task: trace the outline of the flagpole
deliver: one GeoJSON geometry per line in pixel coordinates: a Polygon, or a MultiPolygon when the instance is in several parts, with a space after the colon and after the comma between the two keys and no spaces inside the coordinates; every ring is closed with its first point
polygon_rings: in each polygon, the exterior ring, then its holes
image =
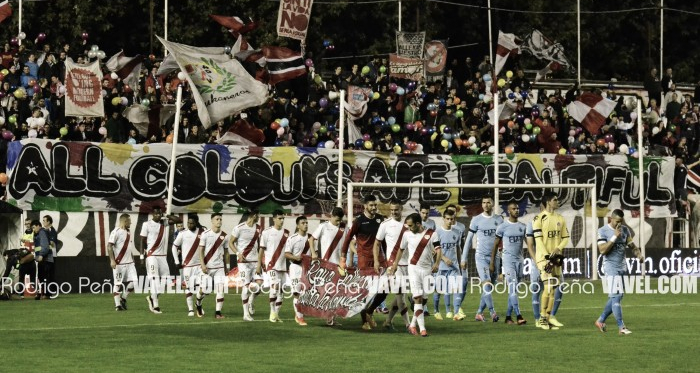
{"type": "Polygon", "coordinates": [[[491,10],[491,0],[488,0],[488,22],[489,44],[489,57],[491,61],[492,64],[495,63],[493,53],[492,31],[491,10]]]}
{"type": "Polygon", "coordinates": [[[176,153],[178,141],[178,137],[180,118],[180,110],[182,102],[182,85],[178,85],[176,99],[176,109],[173,130],[173,139],[171,153],[169,172],[168,193],[166,211],[166,216],[172,214],[172,201],[174,185],[174,180],[176,169],[176,153]]]}
{"type": "Polygon", "coordinates": [[[581,11],[580,6],[580,0],[577,0],[577,52],[578,58],[577,65],[577,82],[580,87],[581,81],[581,19],[580,15],[581,11]]]}
{"type": "Polygon", "coordinates": [[[663,49],[664,31],[663,33],[664,27],[664,9],[663,0],[660,0],[660,58],[659,73],[661,77],[663,74],[663,49]]]}
{"type": "MultiPolygon", "coordinates": [[[[637,151],[639,164],[638,168],[639,170],[639,189],[640,211],[639,217],[640,221],[638,236],[639,238],[639,246],[642,256],[646,257],[646,251],[644,241],[645,210],[644,171],[643,163],[644,159],[643,127],[642,121],[641,104],[641,99],[637,98],[637,134],[638,138],[637,142],[637,151]]],[[[642,270],[642,275],[645,275],[644,263],[640,263],[642,270]]]]}
{"type": "Polygon", "coordinates": [[[401,32],[402,30],[402,1],[400,0],[398,2],[398,31],[401,32]]]}
{"type": "Polygon", "coordinates": [[[342,208],[342,200],[343,171],[344,149],[344,141],[345,119],[345,98],[346,90],[340,90],[340,106],[339,129],[338,157],[338,170],[337,193],[338,193],[337,202],[336,206],[342,208]]]}
{"type": "MultiPolygon", "coordinates": [[[[164,9],[164,39],[168,41],[168,0],[165,0],[164,9]]],[[[168,56],[168,52],[167,48],[164,48],[164,56],[168,56]]]]}
{"type": "Polygon", "coordinates": [[[18,45],[22,45],[22,41],[19,37],[19,33],[20,35],[22,31],[22,16],[23,4],[23,0],[19,0],[19,12],[18,31],[18,35],[17,39],[18,41],[18,45]]]}
{"type": "MultiPolygon", "coordinates": [[[[499,123],[498,116],[499,91],[497,90],[494,96],[494,115],[493,119],[494,145],[495,148],[493,156],[494,156],[494,184],[499,185],[499,144],[498,137],[499,133],[498,124],[499,123]]],[[[499,213],[499,188],[494,188],[494,208],[496,209],[494,213],[495,214],[499,213]]],[[[493,77],[490,84],[494,84],[493,77]]]]}

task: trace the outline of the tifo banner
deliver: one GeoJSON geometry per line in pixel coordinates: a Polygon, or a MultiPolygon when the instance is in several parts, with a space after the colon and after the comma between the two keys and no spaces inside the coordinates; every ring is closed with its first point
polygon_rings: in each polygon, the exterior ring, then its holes
{"type": "Polygon", "coordinates": [[[278,36],[283,37],[287,37],[303,41],[305,40],[308,28],[313,0],[281,0],[278,16],[277,29],[278,36]]]}
{"type": "Polygon", "coordinates": [[[406,32],[396,31],[396,49],[399,56],[422,59],[423,55],[423,48],[426,32],[406,32]]]}
{"type": "Polygon", "coordinates": [[[369,273],[362,273],[358,270],[349,268],[345,276],[339,274],[337,265],[321,259],[312,261],[309,256],[302,256],[302,276],[300,282],[303,291],[299,298],[298,307],[300,312],[309,316],[327,318],[333,316],[338,316],[348,318],[357,314],[366,307],[372,297],[369,290],[370,286],[369,276],[376,275],[373,269],[369,273]]]}
{"type": "MultiPolygon", "coordinates": [[[[27,139],[8,143],[7,170],[9,178],[6,188],[8,201],[26,210],[77,211],[133,211],[150,212],[154,205],[164,206],[168,188],[167,182],[172,145],[163,143],[138,145],[101,143],[66,142],[40,139],[27,139]]],[[[281,208],[293,214],[319,214],[321,210],[318,199],[335,200],[347,191],[337,191],[338,152],[332,149],[281,147],[266,148],[201,144],[184,144],[177,147],[173,195],[173,212],[234,213],[242,207],[256,206],[265,211],[281,208]]],[[[597,183],[598,207],[602,217],[609,209],[621,208],[633,216],[638,213],[639,181],[637,177],[639,163],[636,158],[619,155],[590,155],[517,154],[500,159],[500,184],[570,184],[597,183]]],[[[343,184],[353,181],[382,184],[401,183],[493,183],[493,158],[489,156],[402,155],[369,151],[346,151],[342,171],[343,184]]],[[[385,203],[396,197],[409,209],[417,209],[422,202],[440,210],[449,203],[478,210],[482,195],[494,192],[488,189],[459,189],[399,188],[387,189],[357,188],[353,199],[372,193],[385,203]]],[[[675,161],[672,157],[645,157],[645,215],[651,218],[675,217],[673,180],[675,161]]],[[[517,200],[523,213],[536,211],[545,189],[508,189],[505,185],[499,193],[501,204],[517,200]]],[[[587,196],[580,190],[564,188],[558,190],[562,215],[578,215],[590,207],[587,196]]]]}
{"type": "Polygon", "coordinates": [[[425,61],[419,58],[411,58],[402,56],[395,54],[390,54],[390,76],[399,79],[408,79],[418,81],[424,76],[425,68],[425,61]]]}
{"type": "Polygon", "coordinates": [[[438,40],[435,40],[425,43],[426,77],[430,81],[441,80],[444,74],[447,60],[447,50],[445,42],[438,40]]]}
{"type": "Polygon", "coordinates": [[[254,79],[250,75],[237,60],[231,58],[227,55],[216,55],[208,54],[196,47],[166,41],[160,37],[158,38],[173,56],[181,70],[186,73],[188,81],[192,88],[192,93],[198,108],[198,115],[202,124],[207,128],[218,121],[247,108],[262,105],[267,99],[268,94],[266,85],[254,79]]]}
{"type": "Polygon", "coordinates": [[[101,71],[97,60],[89,64],[75,64],[71,58],[66,58],[65,65],[66,69],[65,82],[66,91],[65,110],[65,116],[104,117],[104,105],[102,95],[102,88],[101,83],[103,75],[101,71]]]}

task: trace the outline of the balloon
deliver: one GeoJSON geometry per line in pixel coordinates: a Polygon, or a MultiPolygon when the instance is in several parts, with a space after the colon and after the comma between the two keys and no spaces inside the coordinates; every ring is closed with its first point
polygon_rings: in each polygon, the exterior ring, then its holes
{"type": "Polygon", "coordinates": [[[328,98],[331,100],[335,100],[339,98],[339,96],[338,92],[333,91],[329,91],[331,92],[328,92],[328,98]]]}
{"type": "Polygon", "coordinates": [[[396,133],[399,132],[400,132],[401,128],[400,125],[396,124],[395,124],[391,126],[391,130],[396,133]]]}
{"type": "Polygon", "coordinates": [[[507,155],[513,154],[514,153],[514,149],[513,146],[509,145],[507,146],[506,146],[504,150],[507,155]]]}
{"type": "Polygon", "coordinates": [[[483,80],[486,82],[493,80],[492,79],[490,74],[484,74],[483,76],[483,80]]]}
{"type": "Polygon", "coordinates": [[[455,145],[460,146],[463,144],[463,140],[459,138],[458,138],[454,139],[454,141],[455,145]]]}
{"type": "Polygon", "coordinates": [[[483,101],[485,97],[485,95],[483,94],[479,94],[479,95],[478,97],[480,101],[483,101]]]}
{"type": "Polygon", "coordinates": [[[561,155],[565,155],[566,153],[566,149],[564,148],[560,148],[558,152],[561,155]]]}
{"type": "Polygon", "coordinates": [[[107,134],[107,130],[106,127],[100,127],[98,130],[99,134],[104,136],[105,135],[107,134]]]}
{"type": "Polygon", "coordinates": [[[22,40],[26,39],[26,33],[24,32],[20,32],[18,35],[18,39],[22,40]]]}
{"type": "Polygon", "coordinates": [[[423,128],[423,123],[419,120],[418,120],[414,123],[417,129],[419,129],[423,128]]]}
{"type": "Polygon", "coordinates": [[[394,153],[399,154],[401,153],[402,149],[400,145],[395,145],[393,148],[394,153]]]}
{"type": "Polygon", "coordinates": [[[439,105],[442,107],[444,107],[446,104],[446,100],[443,98],[442,97],[439,101],[439,105]]]}
{"type": "Polygon", "coordinates": [[[276,132],[278,136],[283,136],[285,132],[285,129],[283,127],[279,127],[281,128],[278,128],[276,132]]]}
{"type": "Polygon", "coordinates": [[[6,185],[5,184],[7,183],[8,179],[8,178],[7,174],[3,172],[4,173],[0,173],[0,184],[6,185]]]}
{"type": "Polygon", "coordinates": [[[360,148],[364,145],[364,140],[362,139],[357,139],[355,142],[355,147],[359,149],[360,148]]]}
{"type": "Polygon", "coordinates": [[[9,123],[14,124],[16,123],[17,119],[16,115],[14,114],[12,115],[8,118],[9,123]]]}
{"type": "Polygon", "coordinates": [[[328,129],[326,126],[322,126],[319,128],[319,132],[322,134],[323,134],[327,133],[328,129]]]}
{"type": "Polygon", "coordinates": [[[634,153],[638,152],[637,151],[635,147],[629,147],[629,154],[630,154],[634,156],[634,153]]]}
{"type": "Polygon", "coordinates": [[[501,134],[504,134],[506,130],[506,127],[502,127],[499,129],[499,133],[501,134]]]}
{"type": "Polygon", "coordinates": [[[633,121],[637,119],[637,113],[633,111],[633,112],[630,113],[630,119],[633,121]]]}
{"type": "Polygon", "coordinates": [[[25,89],[23,88],[25,87],[21,87],[17,89],[13,93],[16,98],[21,99],[25,98],[27,94],[25,89]]]}
{"type": "Polygon", "coordinates": [[[372,95],[372,99],[376,100],[380,98],[380,93],[378,92],[374,92],[372,95]]]}
{"type": "Polygon", "coordinates": [[[363,140],[367,141],[370,140],[371,140],[371,136],[368,134],[363,134],[363,140]]]}
{"type": "Polygon", "coordinates": [[[68,128],[64,127],[60,128],[59,132],[61,136],[66,136],[68,133],[68,128]]]}
{"type": "Polygon", "coordinates": [[[372,141],[365,141],[364,144],[364,148],[368,150],[371,150],[373,148],[373,144],[372,141]]]}
{"type": "Polygon", "coordinates": [[[379,68],[380,73],[384,74],[386,71],[386,67],[384,66],[380,66],[380,70],[379,68]]]}
{"type": "Polygon", "coordinates": [[[321,76],[319,75],[315,75],[314,78],[314,82],[318,84],[321,84],[323,81],[321,76]]]}
{"type": "Polygon", "coordinates": [[[397,91],[398,87],[397,84],[394,83],[390,83],[388,87],[389,89],[389,90],[393,91],[397,91]]]}
{"type": "Polygon", "coordinates": [[[31,138],[36,138],[37,136],[37,131],[34,129],[30,129],[28,132],[28,137],[31,138]]]}
{"type": "Polygon", "coordinates": [[[430,116],[432,117],[436,117],[438,113],[438,111],[436,110],[431,110],[430,112],[430,116]]]}
{"type": "Polygon", "coordinates": [[[0,72],[1,74],[5,76],[9,75],[9,70],[7,69],[2,69],[0,72]]]}
{"type": "Polygon", "coordinates": [[[305,65],[308,67],[312,67],[314,66],[314,62],[310,58],[305,60],[305,65]]]}
{"type": "Polygon", "coordinates": [[[614,142],[610,142],[609,141],[608,146],[611,151],[615,149],[615,144],[614,142]]]}
{"type": "Polygon", "coordinates": [[[116,72],[112,72],[110,75],[110,78],[113,80],[117,80],[118,78],[118,74],[117,76],[116,72]]]}
{"type": "Polygon", "coordinates": [[[636,152],[634,152],[630,155],[634,158],[638,158],[639,157],[639,153],[635,151],[636,152]]]}
{"type": "Polygon", "coordinates": [[[492,95],[490,94],[486,94],[488,95],[484,95],[483,100],[484,103],[489,103],[491,101],[492,97],[492,95]]]}
{"type": "Polygon", "coordinates": [[[125,106],[129,105],[128,104],[128,99],[125,97],[121,97],[121,104],[125,106]]]}
{"type": "Polygon", "coordinates": [[[442,147],[447,148],[449,145],[449,141],[445,139],[443,139],[440,143],[442,147]]]}
{"type": "Polygon", "coordinates": [[[497,81],[498,88],[499,87],[504,87],[506,83],[505,79],[502,78],[497,81]]]}
{"type": "Polygon", "coordinates": [[[87,56],[90,58],[95,58],[96,56],[96,51],[90,50],[89,52],[88,50],[87,56]]]}
{"type": "Polygon", "coordinates": [[[325,147],[327,149],[331,149],[335,148],[335,144],[334,141],[330,140],[328,140],[327,142],[326,140],[325,147]]]}
{"type": "Polygon", "coordinates": [[[540,134],[541,130],[541,128],[537,126],[534,126],[532,130],[533,134],[537,135],[540,134]]]}
{"type": "Polygon", "coordinates": [[[443,133],[442,138],[443,136],[443,139],[447,140],[451,140],[452,138],[453,137],[451,133],[443,133]]]}
{"type": "Polygon", "coordinates": [[[408,131],[413,131],[415,129],[415,125],[410,123],[409,123],[405,125],[405,129],[408,131]]]}
{"type": "Polygon", "coordinates": [[[89,38],[89,34],[87,32],[83,32],[81,35],[82,40],[87,40],[89,38]]]}
{"type": "Polygon", "coordinates": [[[336,126],[333,124],[329,124],[327,127],[327,128],[329,132],[333,132],[336,131],[336,126]]]}
{"type": "Polygon", "coordinates": [[[8,141],[12,140],[12,139],[14,136],[12,132],[8,130],[4,130],[2,133],[2,136],[4,140],[8,141]]]}
{"type": "Polygon", "coordinates": [[[509,70],[506,73],[506,77],[509,79],[513,77],[513,72],[509,70]]]}
{"type": "Polygon", "coordinates": [[[317,144],[317,148],[325,148],[325,142],[320,142],[317,144]]]}
{"type": "Polygon", "coordinates": [[[470,148],[473,152],[476,152],[478,150],[478,146],[476,144],[472,144],[470,148]]]}
{"type": "Polygon", "coordinates": [[[99,46],[94,44],[94,45],[91,46],[90,50],[96,52],[99,50],[99,46]]]}
{"type": "Polygon", "coordinates": [[[390,116],[387,120],[387,121],[389,124],[390,125],[394,125],[396,122],[396,118],[392,116],[390,116]]]}
{"type": "Polygon", "coordinates": [[[270,124],[270,128],[275,131],[280,128],[280,124],[278,122],[274,121],[270,124]]]}
{"type": "Polygon", "coordinates": [[[606,134],[604,137],[605,141],[608,142],[608,143],[613,141],[614,139],[612,134],[606,134]]]}
{"type": "Polygon", "coordinates": [[[312,128],[314,132],[319,130],[321,126],[320,122],[315,122],[312,126],[312,128]]]}
{"type": "Polygon", "coordinates": [[[66,94],[67,90],[65,86],[64,87],[63,85],[59,87],[59,93],[62,94],[66,94]]]}
{"type": "Polygon", "coordinates": [[[526,134],[523,134],[521,138],[523,142],[529,142],[530,140],[530,136],[526,134]]]}
{"type": "Polygon", "coordinates": [[[618,148],[619,152],[623,154],[627,154],[629,153],[629,149],[628,145],[624,144],[621,144],[618,148]]]}
{"type": "Polygon", "coordinates": [[[400,96],[404,95],[405,93],[405,89],[402,87],[398,87],[396,90],[396,94],[400,96]]]}
{"type": "Polygon", "coordinates": [[[366,75],[369,74],[370,70],[370,67],[368,66],[364,66],[361,71],[362,75],[366,75]]]}
{"type": "Polygon", "coordinates": [[[488,149],[488,153],[493,154],[494,154],[496,149],[494,145],[491,145],[488,149]]]}
{"type": "Polygon", "coordinates": [[[286,118],[282,118],[280,122],[280,126],[283,127],[288,127],[289,125],[289,120],[286,118]]]}
{"type": "Polygon", "coordinates": [[[572,130],[569,131],[569,136],[574,136],[576,135],[576,131],[572,129],[572,130]]]}
{"type": "Polygon", "coordinates": [[[513,99],[515,99],[515,94],[512,92],[511,91],[508,95],[508,98],[512,100],[513,99]]]}
{"type": "Polygon", "coordinates": [[[457,110],[455,113],[455,116],[458,118],[463,118],[464,114],[465,113],[461,110],[457,110]]]}
{"type": "Polygon", "coordinates": [[[121,98],[117,96],[118,97],[113,97],[111,101],[112,105],[117,106],[121,103],[121,98]]]}
{"type": "Polygon", "coordinates": [[[45,40],[46,36],[46,34],[42,32],[38,34],[37,39],[39,42],[43,42],[45,40]]]}
{"type": "Polygon", "coordinates": [[[459,105],[461,101],[462,100],[458,97],[454,97],[453,99],[453,103],[456,105],[459,105]]]}
{"type": "Polygon", "coordinates": [[[10,39],[10,44],[15,46],[19,44],[19,40],[15,37],[14,37],[10,39]]]}
{"type": "Polygon", "coordinates": [[[528,120],[529,119],[527,119],[526,118],[525,127],[528,131],[532,130],[533,126],[532,125],[528,120]]]}
{"type": "Polygon", "coordinates": [[[144,98],[143,100],[142,98],[141,105],[143,105],[144,107],[148,107],[150,104],[150,100],[148,98],[144,98]]]}
{"type": "Polygon", "coordinates": [[[38,127],[42,127],[46,124],[46,120],[43,118],[35,118],[35,122],[38,127]]]}
{"type": "Polygon", "coordinates": [[[655,135],[659,133],[660,132],[660,128],[658,127],[653,127],[652,130],[652,134],[655,135]]]}
{"type": "Polygon", "coordinates": [[[470,136],[468,139],[468,141],[471,145],[472,144],[476,143],[476,138],[474,136],[470,136]]]}
{"type": "Polygon", "coordinates": [[[599,138],[596,142],[597,146],[602,147],[603,145],[604,147],[606,143],[605,139],[601,138],[599,138]]]}
{"type": "Polygon", "coordinates": [[[166,139],[166,143],[172,144],[173,142],[174,136],[171,132],[171,134],[167,135],[166,139]]]}
{"type": "Polygon", "coordinates": [[[328,99],[324,97],[322,97],[319,101],[319,105],[322,109],[323,108],[327,107],[328,103],[328,99]]]}
{"type": "Polygon", "coordinates": [[[437,133],[433,133],[430,138],[432,140],[430,141],[435,141],[435,139],[436,139],[438,135],[437,133]]]}
{"type": "Polygon", "coordinates": [[[0,117],[0,125],[4,125],[6,120],[5,121],[5,117],[0,117]]]}

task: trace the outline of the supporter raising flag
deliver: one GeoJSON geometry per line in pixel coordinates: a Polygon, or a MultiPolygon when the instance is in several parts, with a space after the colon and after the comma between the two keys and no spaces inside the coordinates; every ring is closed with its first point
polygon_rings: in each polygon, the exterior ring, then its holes
{"type": "Polygon", "coordinates": [[[116,73],[119,78],[126,84],[133,88],[138,87],[139,81],[139,76],[143,59],[141,55],[130,57],[125,56],[123,50],[113,56],[105,63],[109,71],[116,73]]]}
{"type": "Polygon", "coordinates": [[[250,107],[261,106],[267,99],[268,95],[267,86],[253,79],[245,70],[238,61],[226,55],[202,55],[197,52],[197,48],[167,41],[159,37],[159,39],[173,56],[181,70],[186,73],[186,78],[192,88],[192,93],[198,108],[206,108],[206,110],[197,110],[200,120],[204,127],[209,128],[211,124],[250,107]]]}
{"type": "Polygon", "coordinates": [[[592,135],[596,135],[600,129],[605,123],[606,119],[612,112],[616,106],[616,102],[602,97],[601,95],[590,92],[585,92],[576,100],[571,102],[567,107],[569,114],[577,121],[592,135]]]}

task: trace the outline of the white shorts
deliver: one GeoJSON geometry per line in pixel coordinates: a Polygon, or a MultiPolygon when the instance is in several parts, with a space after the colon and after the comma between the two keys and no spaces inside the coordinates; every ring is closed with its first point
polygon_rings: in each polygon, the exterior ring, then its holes
{"type": "Polygon", "coordinates": [[[286,281],[287,271],[270,270],[266,272],[268,275],[270,280],[270,284],[273,285],[277,285],[281,284],[284,285],[286,281]]]}
{"type": "Polygon", "coordinates": [[[133,262],[126,264],[119,264],[113,270],[114,286],[120,285],[131,282],[137,281],[137,274],[135,266],[133,262]]]}
{"type": "Polygon", "coordinates": [[[202,277],[201,265],[196,265],[194,266],[188,266],[183,268],[183,273],[185,284],[186,282],[188,292],[192,293],[196,292],[201,283],[202,277]]]}
{"type": "Polygon", "coordinates": [[[290,264],[288,275],[290,279],[291,283],[292,291],[296,294],[303,292],[303,287],[301,284],[302,266],[297,264],[290,264]]]}
{"type": "Polygon", "coordinates": [[[225,272],[223,266],[218,268],[208,268],[206,274],[202,274],[202,281],[201,285],[204,293],[208,294],[214,291],[223,291],[224,287],[227,283],[228,279],[225,272]]]}
{"type": "Polygon", "coordinates": [[[238,263],[238,274],[242,281],[244,286],[249,284],[253,281],[255,272],[257,267],[257,263],[238,263]]]}
{"type": "Polygon", "coordinates": [[[145,259],[146,263],[146,268],[148,276],[152,278],[159,277],[168,276],[170,273],[166,258],[166,256],[149,256],[145,259]]]}
{"type": "Polygon", "coordinates": [[[408,274],[410,287],[413,299],[414,298],[421,296],[421,297],[425,294],[423,286],[426,277],[432,277],[432,273],[430,269],[426,269],[418,267],[413,265],[409,265],[407,270],[408,274]]]}

